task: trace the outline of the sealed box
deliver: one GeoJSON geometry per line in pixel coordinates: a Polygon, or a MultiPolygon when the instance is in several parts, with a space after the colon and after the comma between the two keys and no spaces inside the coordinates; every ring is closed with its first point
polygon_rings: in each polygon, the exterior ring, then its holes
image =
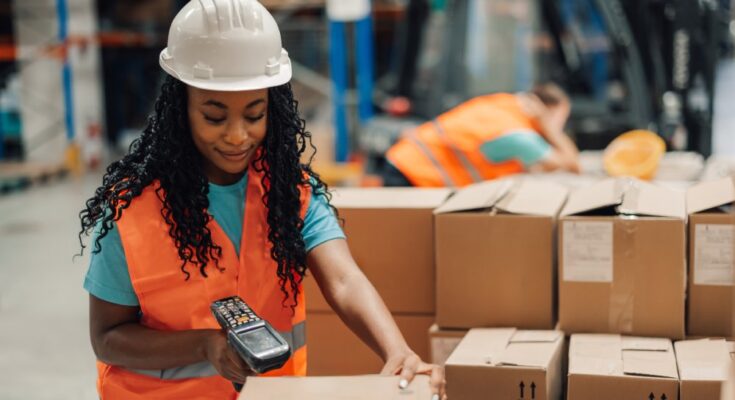
{"type": "Polygon", "coordinates": [[[735,182],[732,177],[713,181],[703,182],[689,189],[687,193],[687,209],[689,216],[689,263],[688,334],[695,336],[734,336],[733,328],[735,310],[732,305],[733,278],[735,261],[734,253],[735,245],[735,216],[732,212],[732,207],[735,200],[735,182]]]}
{"type": "Polygon", "coordinates": [[[443,365],[454,350],[459,344],[466,334],[468,330],[460,329],[441,329],[435,324],[430,327],[428,334],[429,334],[429,338],[430,362],[437,365],[443,365]]]}
{"type": "Polygon", "coordinates": [[[731,358],[730,345],[723,339],[716,340],[705,339],[697,340],[680,341],[675,343],[676,358],[680,377],[680,400],[720,400],[723,384],[727,379],[732,362],[731,358]]]}
{"type": "Polygon", "coordinates": [[[728,342],[731,358],[731,364],[729,376],[728,380],[724,384],[721,400],[730,400],[735,399],[735,342],[728,342]]]}
{"type": "MultiPolygon", "coordinates": [[[[374,374],[379,373],[384,365],[383,361],[347,327],[335,313],[329,312],[308,312],[306,333],[308,354],[308,361],[307,374],[311,376],[374,374]]],[[[433,322],[433,316],[413,315],[394,315],[393,317],[411,349],[424,360],[429,360],[429,341],[426,333],[433,322]]]]}
{"type": "Polygon", "coordinates": [[[667,339],[631,337],[605,334],[576,334],[571,336],[569,353],[568,392],[567,400],[611,400],[634,399],[657,400],[678,400],[679,382],[676,360],[671,342],[667,339]]]}
{"type": "MultiPolygon", "coordinates": [[[[392,313],[412,313],[435,314],[435,268],[434,253],[433,210],[445,201],[451,192],[447,189],[391,188],[345,188],[334,191],[332,203],[339,211],[339,217],[344,220],[344,230],[351,253],[358,265],[376,289],[392,313]]],[[[308,311],[332,311],[313,278],[309,276],[304,280],[308,311]]]]}
{"type": "Polygon", "coordinates": [[[351,376],[349,377],[249,377],[238,399],[251,400],[317,400],[334,399],[367,400],[385,399],[398,400],[425,400],[431,398],[431,393],[428,376],[416,376],[407,389],[403,390],[399,388],[399,376],[351,376]]]}
{"type": "Polygon", "coordinates": [[[684,193],[633,179],[607,179],[588,187],[572,192],[561,214],[559,226],[559,315],[560,329],[567,333],[622,333],[632,335],[684,339],[685,331],[686,254],[684,193]]]}
{"type": "Polygon", "coordinates": [[[435,210],[436,255],[437,261],[437,324],[443,328],[502,327],[513,326],[526,329],[553,329],[555,325],[555,246],[554,241],[556,217],[563,205],[568,191],[560,185],[529,179],[510,178],[467,186],[457,192],[440,207],[435,210]]]}
{"type": "Polygon", "coordinates": [[[451,355],[445,365],[448,398],[454,400],[476,399],[495,400],[518,399],[557,400],[561,398],[563,373],[562,364],[564,337],[560,331],[527,331],[504,328],[497,329],[487,328],[471,329],[451,355]]]}

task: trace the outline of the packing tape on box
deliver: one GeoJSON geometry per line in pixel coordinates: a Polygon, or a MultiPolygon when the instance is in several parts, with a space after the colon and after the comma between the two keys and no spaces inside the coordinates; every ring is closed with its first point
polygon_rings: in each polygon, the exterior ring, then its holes
{"type": "Polygon", "coordinates": [[[614,188],[615,198],[618,202],[618,204],[622,204],[626,192],[632,181],[628,179],[622,178],[618,178],[615,182],[614,188]]]}
{"type": "Polygon", "coordinates": [[[617,208],[617,213],[624,215],[630,215],[635,214],[635,210],[637,209],[639,194],[640,191],[636,181],[628,178],[617,180],[615,184],[616,197],[618,198],[620,203],[617,208]]]}
{"type": "MultiPolygon", "coordinates": [[[[622,228],[615,230],[613,241],[614,248],[613,257],[614,276],[610,289],[609,326],[611,332],[632,333],[634,328],[635,290],[636,281],[635,276],[635,259],[637,252],[635,239],[637,231],[635,216],[629,216],[621,215],[616,223],[622,228]]],[[[622,204],[631,209],[635,209],[637,204],[639,191],[632,180],[621,180],[617,189],[620,190],[622,204]]]]}
{"type": "Polygon", "coordinates": [[[609,326],[611,332],[622,333],[629,333],[633,332],[635,296],[635,270],[633,261],[636,255],[635,242],[636,230],[635,221],[625,219],[621,217],[621,221],[616,221],[622,228],[615,230],[614,245],[615,246],[613,263],[614,267],[614,278],[610,287],[609,326]]]}

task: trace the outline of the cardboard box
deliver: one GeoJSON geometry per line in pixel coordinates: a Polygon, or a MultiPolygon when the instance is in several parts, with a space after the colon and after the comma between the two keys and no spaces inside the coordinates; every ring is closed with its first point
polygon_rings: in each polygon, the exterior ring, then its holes
{"type": "Polygon", "coordinates": [[[735,342],[729,342],[728,345],[730,351],[731,359],[731,364],[729,378],[724,385],[721,400],[730,400],[735,399],[735,342]]]}
{"type": "Polygon", "coordinates": [[[428,376],[417,376],[406,390],[400,390],[398,384],[401,377],[391,376],[352,376],[348,377],[249,377],[238,399],[249,400],[314,400],[337,399],[364,400],[388,399],[395,400],[425,400],[431,398],[431,393],[428,376]]]}
{"type": "Polygon", "coordinates": [[[437,365],[444,365],[446,361],[454,350],[459,344],[466,334],[468,330],[448,329],[442,329],[437,326],[439,325],[433,324],[429,330],[429,338],[430,362],[437,365]]]}
{"type": "MultiPolygon", "coordinates": [[[[433,210],[445,201],[451,192],[447,189],[389,188],[367,188],[361,189],[347,188],[335,190],[332,203],[340,211],[340,218],[344,219],[344,229],[351,252],[356,262],[374,286],[392,313],[435,314],[435,270],[434,253],[433,210]]],[[[308,311],[332,311],[312,278],[306,278],[305,285],[308,311]]]]}
{"type": "Polygon", "coordinates": [[[562,392],[562,381],[563,377],[562,364],[564,337],[560,331],[526,331],[506,328],[500,329],[481,328],[470,330],[446,362],[447,397],[453,400],[476,399],[481,398],[486,400],[527,399],[547,400],[560,399],[562,392]]]}
{"type": "Polygon", "coordinates": [[[701,183],[691,188],[687,193],[687,210],[689,214],[689,258],[688,334],[698,336],[735,336],[732,326],[735,322],[732,296],[735,268],[735,215],[729,210],[735,202],[735,182],[732,177],[701,183]]]}
{"type": "MultiPolygon", "coordinates": [[[[346,326],[336,314],[310,312],[307,317],[308,376],[376,374],[380,372],[384,365],[383,361],[346,326]]],[[[410,347],[424,360],[428,360],[429,355],[427,331],[433,323],[433,316],[409,315],[393,315],[394,319],[410,347]]]]}
{"type": "Polygon", "coordinates": [[[568,191],[561,185],[529,179],[510,178],[471,185],[460,190],[435,211],[437,274],[437,324],[443,328],[502,327],[513,326],[526,329],[553,329],[555,325],[555,252],[554,237],[556,216],[563,206],[568,191]]]}
{"type": "Polygon", "coordinates": [[[685,205],[683,193],[633,179],[607,179],[589,187],[574,191],[562,211],[559,226],[559,311],[560,329],[567,333],[621,333],[640,336],[655,336],[684,339],[685,330],[686,249],[685,244],[685,205]]]}
{"type": "Polygon", "coordinates": [[[676,342],[675,346],[677,363],[680,377],[680,400],[720,400],[723,383],[727,380],[732,362],[728,343],[724,339],[716,340],[705,339],[703,340],[692,340],[676,342]]]}
{"type": "Polygon", "coordinates": [[[606,334],[577,334],[571,336],[569,355],[568,392],[567,400],[620,400],[624,399],[659,400],[677,400],[679,387],[677,365],[671,341],[667,339],[624,337],[606,334]]]}

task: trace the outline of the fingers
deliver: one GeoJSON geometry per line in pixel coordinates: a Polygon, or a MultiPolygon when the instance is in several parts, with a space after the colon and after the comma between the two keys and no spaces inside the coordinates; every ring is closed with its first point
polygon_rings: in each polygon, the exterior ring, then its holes
{"type": "Polygon", "coordinates": [[[446,384],[444,368],[440,366],[422,362],[416,354],[412,354],[393,361],[387,362],[381,373],[383,375],[400,373],[399,388],[406,389],[417,374],[430,375],[429,383],[432,395],[431,400],[446,400],[446,384]]]}
{"type": "Polygon", "coordinates": [[[384,366],[380,373],[382,375],[396,375],[400,370],[402,363],[403,360],[399,360],[397,361],[393,360],[389,360],[384,366]]]}
{"type": "Polygon", "coordinates": [[[446,382],[443,368],[439,366],[435,365],[431,365],[431,371],[430,384],[433,396],[432,395],[432,400],[437,400],[446,398],[446,382]]]}
{"type": "Polygon", "coordinates": [[[220,375],[226,379],[238,383],[243,383],[248,376],[253,373],[236,351],[229,345],[225,334],[221,331],[214,331],[204,338],[205,342],[205,352],[207,359],[215,368],[220,375]]]}
{"type": "Polygon", "coordinates": [[[401,368],[399,387],[403,389],[407,388],[409,384],[414,378],[421,363],[420,358],[414,354],[410,356],[405,358],[401,368]]]}
{"type": "Polygon", "coordinates": [[[232,348],[228,348],[227,355],[226,369],[228,369],[228,372],[231,376],[231,381],[238,383],[243,383],[248,376],[252,374],[252,373],[249,367],[239,355],[232,348]]]}

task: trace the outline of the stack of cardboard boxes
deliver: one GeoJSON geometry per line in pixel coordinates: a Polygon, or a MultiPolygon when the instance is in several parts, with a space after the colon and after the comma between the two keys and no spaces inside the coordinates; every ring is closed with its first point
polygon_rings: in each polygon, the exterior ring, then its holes
{"type": "Polygon", "coordinates": [[[566,333],[610,333],[683,339],[685,334],[686,242],[686,219],[684,194],[640,181],[625,179],[609,179],[573,192],[561,213],[559,228],[559,293],[560,329],[566,333]]]}
{"type": "MultiPolygon", "coordinates": [[[[564,186],[535,178],[518,177],[473,185],[453,191],[410,189],[340,189],[333,200],[344,218],[346,235],[356,260],[383,298],[412,346],[421,357],[446,366],[448,395],[453,399],[560,399],[565,384],[569,399],[717,399],[729,360],[731,342],[711,340],[680,341],[686,338],[732,337],[735,332],[733,270],[733,249],[735,245],[735,218],[729,209],[735,201],[735,183],[731,179],[702,183],[685,193],[632,179],[607,179],[569,191],[564,186]]],[[[383,363],[345,329],[312,282],[307,282],[309,366],[310,374],[335,375],[378,372],[383,363]]]]}
{"type": "MultiPolygon", "coordinates": [[[[432,211],[444,202],[451,192],[447,189],[373,188],[369,189],[341,189],[334,192],[332,203],[338,210],[352,255],[364,273],[380,294],[412,349],[425,360],[429,358],[428,330],[435,320],[435,276],[433,220],[432,211]]],[[[309,354],[309,375],[346,375],[379,373],[384,363],[346,327],[324,298],[315,280],[310,275],[305,281],[307,308],[307,343],[309,354]]]]}
{"type": "Polygon", "coordinates": [[[437,326],[431,334],[431,348],[439,351],[432,353],[432,362],[442,364],[453,348],[434,345],[440,342],[446,342],[471,328],[480,327],[513,327],[521,329],[553,329],[556,321],[555,249],[554,236],[556,216],[563,205],[568,192],[563,186],[536,180],[508,179],[477,184],[459,190],[435,212],[435,222],[437,274],[437,326]]]}
{"type": "Polygon", "coordinates": [[[687,192],[687,207],[689,215],[689,265],[688,334],[695,336],[717,336],[730,337],[735,335],[733,314],[735,314],[731,299],[735,272],[733,268],[733,254],[735,239],[735,215],[729,210],[735,202],[735,180],[725,179],[700,183],[687,192]]]}

